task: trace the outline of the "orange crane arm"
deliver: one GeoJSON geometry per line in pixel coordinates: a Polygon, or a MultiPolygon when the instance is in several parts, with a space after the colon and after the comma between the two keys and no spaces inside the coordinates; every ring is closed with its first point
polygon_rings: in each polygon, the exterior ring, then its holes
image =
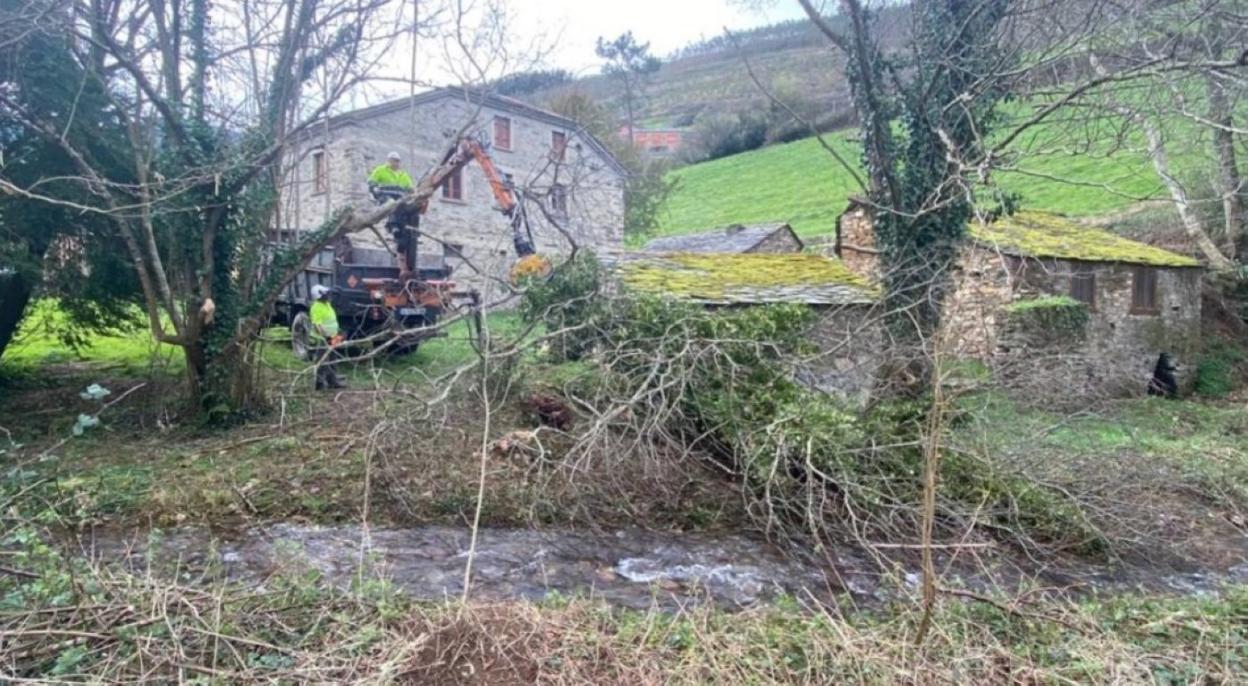
{"type": "Polygon", "coordinates": [[[468,151],[481,167],[489,184],[494,197],[504,214],[510,217],[515,210],[518,204],[510,187],[503,181],[502,177],[492,159],[487,153],[481,143],[474,139],[466,139],[468,151]]]}
{"type": "MultiPolygon", "coordinates": [[[[504,181],[501,174],[481,142],[471,137],[463,137],[448,150],[442,164],[450,163],[455,170],[462,169],[471,159],[475,159],[482,168],[500,210],[510,220],[513,236],[513,243],[518,257],[523,258],[536,254],[526,215],[510,185],[504,181]]],[[[423,205],[420,209],[422,215],[427,207],[423,205]]]]}

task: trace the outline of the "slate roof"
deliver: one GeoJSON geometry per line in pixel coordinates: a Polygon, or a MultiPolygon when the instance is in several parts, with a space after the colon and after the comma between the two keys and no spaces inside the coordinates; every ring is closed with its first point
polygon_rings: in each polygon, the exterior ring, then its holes
{"type": "Polygon", "coordinates": [[[879,299],[878,291],[836,259],[815,255],[796,253],[621,253],[602,257],[604,264],[615,271],[626,288],[641,292],[672,297],[701,303],[726,305],[741,304],[792,303],[815,305],[873,304],[879,299]]]}
{"type": "Polygon", "coordinates": [[[791,234],[801,250],[802,243],[787,223],[769,223],[752,225],[736,225],[703,232],[655,238],[645,244],[642,249],[646,252],[741,253],[745,253],[778,232],[787,232],[791,234]]]}
{"type": "Polygon", "coordinates": [[[1019,212],[986,225],[973,222],[969,227],[969,233],[976,242],[986,247],[1017,256],[1065,259],[1095,262],[1110,262],[1170,267],[1199,267],[1200,263],[1195,259],[1123,237],[1108,231],[1082,225],[1060,215],[1038,212],[1019,212]]]}

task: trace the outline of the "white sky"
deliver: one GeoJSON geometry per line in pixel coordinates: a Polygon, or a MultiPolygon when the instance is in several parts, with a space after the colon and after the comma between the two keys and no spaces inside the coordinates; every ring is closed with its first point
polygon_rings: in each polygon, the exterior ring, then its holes
{"type": "Polygon", "coordinates": [[[662,57],[692,42],[722,34],[725,26],[731,29],[749,28],[804,16],[798,3],[792,0],[759,3],[771,6],[751,11],[729,0],[507,0],[508,8],[521,25],[514,28],[522,35],[547,35],[558,44],[548,60],[550,66],[567,69],[579,75],[597,72],[601,62],[594,53],[595,40],[601,35],[611,39],[630,29],[640,42],[650,42],[652,54],[662,57]]]}

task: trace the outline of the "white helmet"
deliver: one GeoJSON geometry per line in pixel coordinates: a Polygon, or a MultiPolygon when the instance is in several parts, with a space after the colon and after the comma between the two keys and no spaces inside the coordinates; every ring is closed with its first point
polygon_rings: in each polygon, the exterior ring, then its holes
{"type": "Polygon", "coordinates": [[[401,160],[400,154],[396,151],[390,151],[387,156],[387,160],[401,160]]]}
{"type": "Polygon", "coordinates": [[[312,285],[311,292],[312,298],[315,300],[319,300],[331,290],[327,286],[320,284],[312,285]]]}

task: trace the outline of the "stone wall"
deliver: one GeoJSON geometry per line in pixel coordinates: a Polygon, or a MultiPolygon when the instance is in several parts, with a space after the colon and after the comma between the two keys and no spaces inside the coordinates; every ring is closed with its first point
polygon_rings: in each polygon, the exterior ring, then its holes
{"type": "Polygon", "coordinates": [[[838,218],[836,250],[837,255],[850,270],[874,282],[878,282],[878,255],[871,216],[865,207],[853,206],[838,218]]]}
{"type": "MultiPolygon", "coordinates": [[[[1200,269],[1154,267],[1157,278],[1157,311],[1145,313],[1133,311],[1133,275],[1139,267],[1129,264],[1026,258],[1007,255],[979,246],[967,246],[960,257],[953,276],[953,285],[945,304],[941,338],[942,348],[956,357],[989,361],[1001,383],[1036,399],[1069,399],[1092,395],[1120,396],[1144,394],[1160,352],[1170,352],[1178,362],[1180,387],[1189,390],[1194,380],[1194,363],[1200,340],[1200,269]],[[1008,327],[1006,305],[1028,299],[1071,294],[1071,275],[1078,271],[1094,274],[1094,301],[1085,330],[1070,338],[1050,339],[1008,327]]],[[[836,251],[847,268],[878,282],[878,260],[870,216],[864,208],[853,206],[840,217],[836,251]]]]}
{"type": "Polygon", "coordinates": [[[943,348],[957,357],[988,359],[997,348],[998,319],[1002,308],[1014,298],[1010,265],[1016,258],[973,247],[963,249],[952,275],[951,288],[945,302],[941,335],[943,348]]]}
{"type": "Polygon", "coordinates": [[[749,250],[750,253],[792,253],[801,252],[803,245],[790,230],[777,230],[754,247],[749,250]]]}
{"type": "Polygon", "coordinates": [[[865,404],[869,399],[881,360],[880,354],[883,344],[884,335],[876,307],[868,305],[846,305],[842,306],[821,306],[816,308],[817,318],[810,334],[818,352],[799,367],[797,373],[799,380],[811,387],[858,404],[865,404]]]}
{"type": "MultiPolygon", "coordinates": [[[[491,149],[490,153],[501,173],[511,175],[515,183],[542,197],[543,203],[578,245],[600,251],[622,248],[624,215],[624,178],[614,165],[577,132],[508,111],[479,108],[453,96],[419,104],[413,111],[405,110],[344,122],[326,131],[316,131],[297,153],[284,190],[284,224],[304,229],[317,227],[334,209],[346,205],[359,206],[373,203],[367,192],[366,176],[394,149],[404,157],[404,168],[417,180],[439,163],[457,132],[471,121],[469,132],[490,139],[495,115],[511,119],[511,149],[491,149]],[[316,192],[313,153],[318,150],[326,153],[328,189],[316,192]],[[556,130],[568,136],[564,160],[553,160],[552,135],[556,130]],[[558,185],[567,191],[567,212],[555,211],[549,194],[558,185]]],[[[446,255],[458,284],[480,289],[490,300],[506,292],[501,285],[515,261],[509,222],[498,210],[483,171],[473,162],[463,169],[463,200],[455,201],[436,194],[422,220],[421,231],[457,248],[446,255]]],[[[569,249],[569,243],[532,202],[528,212],[538,250],[555,260],[569,249]]],[[[377,244],[380,240],[369,230],[352,237],[359,244],[377,244]]],[[[420,250],[442,252],[442,243],[422,238],[420,250]]]]}
{"type": "MultiPolygon", "coordinates": [[[[1062,346],[1034,350],[1033,358],[1041,359],[1052,354],[1065,359],[1061,367],[1071,370],[1070,381],[1092,392],[1107,395],[1139,395],[1144,393],[1160,352],[1170,352],[1179,364],[1180,388],[1189,390],[1194,380],[1194,364],[1199,345],[1201,308],[1200,289],[1201,273],[1198,268],[1154,268],[1157,278],[1157,309],[1152,313],[1133,312],[1133,278],[1138,266],[1115,263],[1087,263],[1065,260],[1019,260],[1014,270],[1014,299],[1048,295],[1070,295],[1071,276],[1078,271],[1092,273],[1094,280],[1094,297],[1082,343],[1074,351],[1062,346]]],[[[996,354],[1002,361],[1019,357],[1018,350],[999,345],[996,354]]]]}

